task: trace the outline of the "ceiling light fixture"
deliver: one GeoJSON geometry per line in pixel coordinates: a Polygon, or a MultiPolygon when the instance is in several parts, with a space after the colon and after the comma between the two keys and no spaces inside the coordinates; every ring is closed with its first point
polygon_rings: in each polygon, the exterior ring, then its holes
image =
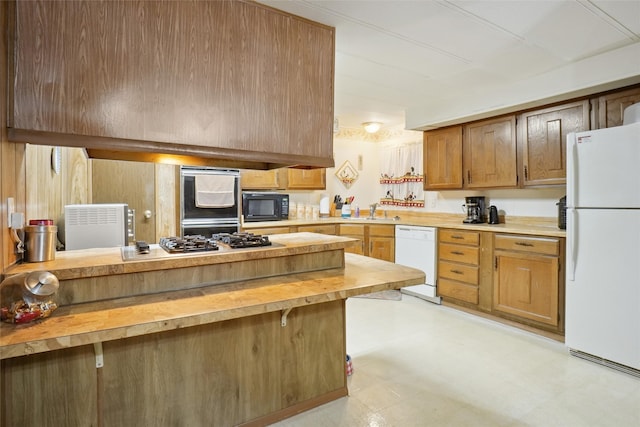
{"type": "Polygon", "coordinates": [[[366,122],[362,124],[366,132],[371,133],[376,133],[381,128],[382,124],[383,123],[377,122],[366,122]]]}

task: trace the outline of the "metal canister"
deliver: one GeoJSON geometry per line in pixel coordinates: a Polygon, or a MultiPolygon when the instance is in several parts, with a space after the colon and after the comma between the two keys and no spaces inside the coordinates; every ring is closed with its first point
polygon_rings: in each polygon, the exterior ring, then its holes
{"type": "Polygon", "coordinates": [[[28,262],[41,262],[53,260],[55,259],[55,253],[57,237],[57,227],[52,225],[30,225],[25,227],[25,238],[26,260],[28,262]]]}

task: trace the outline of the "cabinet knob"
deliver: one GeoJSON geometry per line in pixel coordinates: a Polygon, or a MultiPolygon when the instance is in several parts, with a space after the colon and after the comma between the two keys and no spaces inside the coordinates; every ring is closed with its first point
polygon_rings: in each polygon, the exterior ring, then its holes
{"type": "Polygon", "coordinates": [[[152,214],[151,210],[145,210],[143,213],[145,219],[151,219],[152,215],[152,214]]]}

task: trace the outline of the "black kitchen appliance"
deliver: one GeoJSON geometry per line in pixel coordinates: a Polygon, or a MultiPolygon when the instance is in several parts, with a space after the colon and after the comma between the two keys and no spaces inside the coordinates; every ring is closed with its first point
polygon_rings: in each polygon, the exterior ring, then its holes
{"type": "Polygon", "coordinates": [[[492,205],[489,209],[489,224],[499,224],[499,218],[498,211],[497,207],[492,205]]]}
{"type": "Polygon", "coordinates": [[[558,228],[564,230],[566,229],[566,196],[562,196],[557,204],[558,206],[558,228]]]}
{"type": "Polygon", "coordinates": [[[181,202],[180,209],[180,236],[197,235],[210,236],[215,233],[231,233],[240,231],[240,177],[239,170],[203,167],[181,166],[180,187],[181,202]]]}
{"type": "Polygon", "coordinates": [[[474,196],[472,197],[465,197],[465,205],[467,213],[467,217],[463,221],[463,223],[482,223],[486,222],[485,215],[485,196],[474,196]]]}
{"type": "Polygon", "coordinates": [[[242,197],[242,211],[245,222],[270,221],[287,220],[289,215],[289,195],[272,192],[243,192],[242,197]]]}

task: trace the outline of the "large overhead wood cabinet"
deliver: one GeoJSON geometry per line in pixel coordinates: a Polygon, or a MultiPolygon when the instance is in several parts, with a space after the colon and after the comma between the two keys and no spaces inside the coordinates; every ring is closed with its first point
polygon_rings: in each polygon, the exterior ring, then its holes
{"type": "Polygon", "coordinates": [[[566,141],[568,133],[589,130],[589,100],[584,100],[524,113],[519,117],[520,144],[522,163],[523,186],[561,184],[566,184],[566,141]]]}
{"type": "Polygon", "coordinates": [[[640,87],[637,87],[630,89],[607,94],[600,96],[597,101],[597,128],[604,128],[618,126],[623,124],[623,115],[625,108],[633,104],[640,102],[640,87]]]}
{"type": "Polygon", "coordinates": [[[423,152],[425,177],[424,182],[424,189],[434,191],[448,189],[461,189],[463,184],[462,179],[462,126],[454,126],[452,127],[424,132],[423,137],[424,148],[423,152]]]}
{"type": "Polygon", "coordinates": [[[16,2],[14,45],[13,107],[9,125],[12,140],[52,145],[73,145],[87,147],[90,155],[105,156],[126,152],[166,153],[215,158],[257,169],[288,165],[333,167],[334,28],[293,16],[257,3],[238,0],[185,2],[130,1],[16,2]]]}
{"type": "Polygon", "coordinates": [[[469,189],[476,188],[514,188],[518,186],[517,165],[517,154],[516,125],[515,116],[508,116],[471,123],[464,126],[463,135],[463,172],[464,187],[469,189]]]}
{"type": "Polygon", "coordinates": [[[304,190],[326,189],[326,169],[322,168],[312,169],[281,168],[264,171],[258,170],[241,170],[241,186],[243,190],[276,190],[281,189],[304,190]]]}

